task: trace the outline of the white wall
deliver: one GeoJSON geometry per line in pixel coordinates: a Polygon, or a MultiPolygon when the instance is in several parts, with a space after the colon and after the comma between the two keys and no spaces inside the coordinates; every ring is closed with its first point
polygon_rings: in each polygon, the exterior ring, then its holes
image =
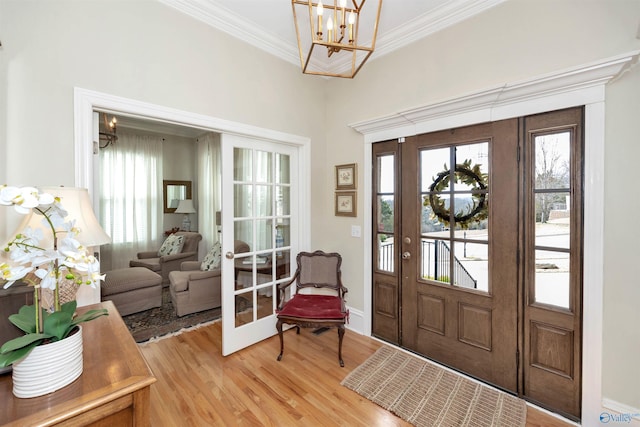
{"type": "MultiPolygon", "coordinates": [[[[324,168],[325,184],[315,180],[314,194],[324,199],[322,230],[334,230],[313,237],[317,245],[341,251],[345,257],[343,272],[345,284],[350,287],[349,302],[357,308],[364,307],[363,288],[352,285],[363,282],[364,260],[371,255],[360,239],[349,237],[351,225],[365,226],[362,215],[349,219],[333,216],[333,165],[356,161],[365,169],[363,137],[345,125],[449,99],[556,71],[562,70],[639,49],[640,41],[636,37],[640,13],[640,3],[636,0],[510,0],[452,28],[446,29],[401,50],[369,62],[353,81],[335,79],[329,80],[327,106],[327,156],[324,168]]],[[[621,168],[613,164],[610,157],[630,163],[637,161],[638,105],[638,71],[611,84],[608,90],[606,148],[607,161],[606,196],[609,202],[605,208],[606,222],[605,294],[603,396],[634,408],[640,408],[640,390],[637,386],[640,370],[637,363],[640,338],[638,311],[637,261],[632,261],[636,253],[637,237],[627,229],[632,220],[624,223],[620,220],[621,208],[631,213],[637,211],[638,198],[625,197],[622,205],[621,194],[629,189],[622,184],[636,181],[633,167],[621,168]]],[[[359,197],[362,193],[363,177],[359,174],[359,197]]],[[[360,196],[358,211],[366,209],[360,196]]]]}
{"type": "MultiPolygon", "coordinates": [[[[196,151],[196,143],[194,139],[169,135],[165,135],[163,143],[163,180],[172,180],[191,181],[192,185],[192,198],[196,212],[198,209],[197,178],[196,151]]],[[[171,213],[169,214],[164,214],[164,230],[168,230],[174,227],[180,227],[185,214],[179,214],[171,213]]],[[[198,230],[198,213],[189,215],[191,223],[191,230],[198,230]]]]}
{"type": "MultiPolygon", "coordinates": [[[[78,87],[288,133],[311,137],[311,156],[321,161],[324,157],[324,111],[322,103],[325,80],[302,75],[298,68],[237,40],[154,0],[120,1],[96,0],[87,2],[70,0],[35,1],[1,0],[0,37],[2,41],[0,77],[0,106],[0,154],[0,178],[12,185],[74,185],[73,150],[73,88],[78,87]]],[[[0,209],[0,234],[5,234],[6,224],[16,224],[6,209],[0,209]]],[[[312,209],[321,202],[312,200],[312,209]]]]}

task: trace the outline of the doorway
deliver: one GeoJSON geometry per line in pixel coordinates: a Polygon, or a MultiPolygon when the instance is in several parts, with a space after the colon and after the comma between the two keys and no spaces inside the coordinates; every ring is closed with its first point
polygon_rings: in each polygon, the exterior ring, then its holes
{"type": "Polygon", "coordinates": [[[373,256],[372,333],[377,336],[575,419],[580,417],[581,325],[582,169],[582,108],[560,111],[408,137],[403,142],[391,141],[373,144],[373,256]]]}
{"type": "MultiPolygon", "coordinates": [[[[222,119],[125,98],[79,88],[75,88],[75,108],[76,130],[75,144],[76,166],[76,185],[88,188],[96,204],[97,181],[93,150],[94,142],[97,138],[97,122],[94,122],[93,110],[145,120],[200,129],[204,132],[212,132],[224,135],[236,135],[251,138],[257,141],[268,141],[297,150],[298,161],[296,165],[297,187],[299,191],[295,200],[298,214],[295,239],[300,250],[308,249],[310,232],[310,178],[308,173],[310,169],[310,142],[309,138],[222,119]]],[[[100,303],[100,290],[96,289],[88,303],[100,303]]],[[[225,297],[223,284],[223,302],[225,297]]]]}

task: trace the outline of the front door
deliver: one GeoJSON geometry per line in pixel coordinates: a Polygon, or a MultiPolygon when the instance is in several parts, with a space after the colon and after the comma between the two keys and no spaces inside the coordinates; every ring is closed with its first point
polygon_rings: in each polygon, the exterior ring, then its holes
{"type": "Polygon", "coordinates": [[[402,342],[403,346],[508,390],[516,392],[517,346],[517,208],[518,187],[517,148],[510,138],[517,133],[517,119],[407,138],[401,146],[402,167],[402,232],[400,245],[402,274],[402,342]]]}
{"type": "Polygon", "coordinates": [[[222,283],[223,355],[227,355],[276,334],[275,304],[276,285],[288,279],[291,274],[290,263],[292,251],[296,251],[298,246],[298,203],[297,172],[298,152],[297,147],[233,135],[222,135],[222,171],[224,184],[222,198],[222,283]]]}
{"type": "Polygon", "coordinates": [[[373,299],[372,331],[374,335],[573,418],[580,418],[581,358],[582,138],[582,108],[565,110],[443,131],[374,144],[373,149],[374,238],[373,299]]]}

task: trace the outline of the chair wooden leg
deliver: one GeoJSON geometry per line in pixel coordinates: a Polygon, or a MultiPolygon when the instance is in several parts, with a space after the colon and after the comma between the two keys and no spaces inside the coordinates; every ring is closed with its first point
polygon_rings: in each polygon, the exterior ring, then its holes
{"type": "Polygon", "coordinates": [[[278,357],[277,356],[277,361],[281,361],[283,354],[284,345],[283,340],[283,331],[282,326],[283,322],[279,319],[277,322],[276,327],[279,335],[280,343],[280,353],[278,357]]]}
{"type": "Polygon", "coordinates": [[[342,344],[345,331],[344,325],[340,325],[339,327],[338,325],[339,345],[339,349],[338,354],[339,362],[341,367],[344,367],[344,363],[342,357],[342,344]]]}

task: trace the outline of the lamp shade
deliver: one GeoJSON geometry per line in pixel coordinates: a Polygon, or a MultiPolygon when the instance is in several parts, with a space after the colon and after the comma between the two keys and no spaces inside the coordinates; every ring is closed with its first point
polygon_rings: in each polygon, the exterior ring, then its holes
{"type": "Polygon", "coordinates": [[[189,199],[185,200],[180,200],[180,201],[177,208],[176,207],[175,213],[186,214],[196,213],[196,210],[194,209],[193,200],[189,199]]]}
{"type": "MultiPolygon", "coordinates": [[[[111,242],[110,236],[105,233],[95,216],[89,196],[87,188],[61,187],[40,187],[39,190],[44,193],[48,193],[55,197],[59,197],[62,206],[68,213],[64,221],[70,221],[75,220],[75,226],[81,231],[75,236],[76,240],[86,247],[97,246],[111,242]]],[[[44,230],[44,238],[42,244],[53,244],[52,239],[51,232],[42,224],[43,216],[32,212],[27,214],[18,227],[16,235],[28,226],[34,229],[39,228],[44,230]]]]}

